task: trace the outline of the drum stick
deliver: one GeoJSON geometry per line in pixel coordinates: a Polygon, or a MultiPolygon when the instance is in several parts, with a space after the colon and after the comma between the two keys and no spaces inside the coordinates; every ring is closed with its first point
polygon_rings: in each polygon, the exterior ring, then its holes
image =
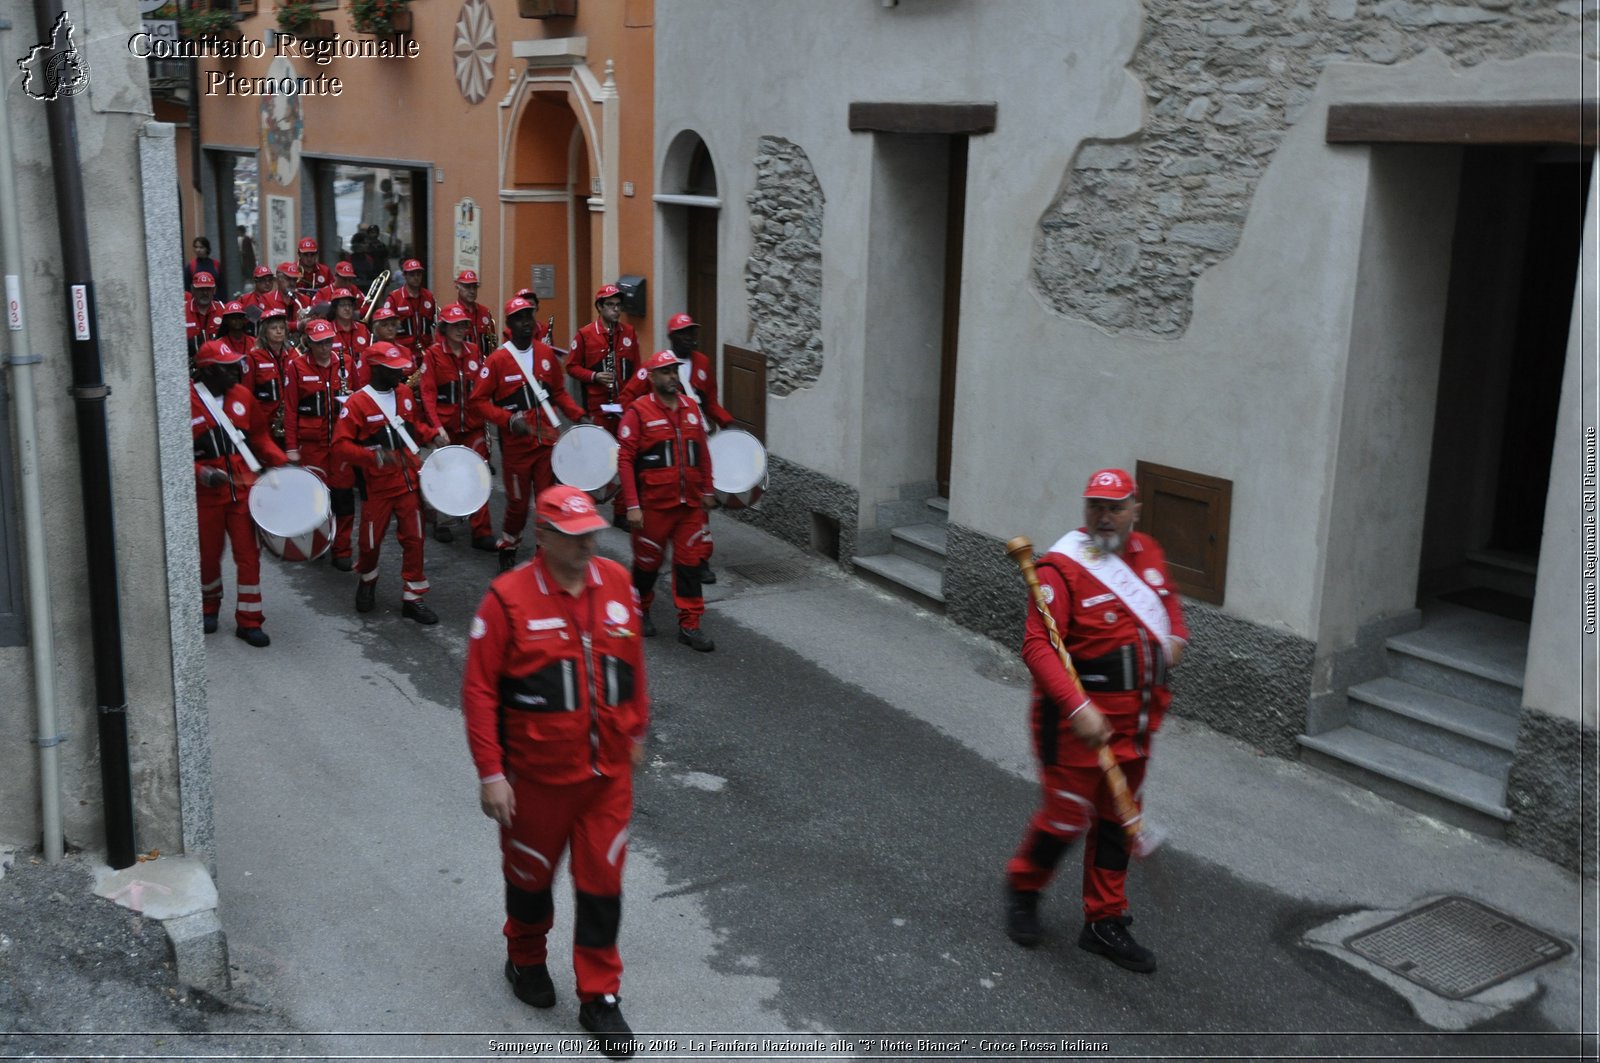
{"type": "Polygon", "coordinates": [[[237,451],[243,459],[251,473],[260,473],[263,467],[248,446],[242,434],[221,409],[215,397],[203,386],[197,383],[192,385],[203,406],[228,436],[237,451]]]}
{"type": "MultiPolygon", "coordinates": [[[[1130,793],[1125,777],[1108,745],[1101,745],[1098,750],[1099,763],[1107,781],[1117,813],[1128,839],[1129,851],[1137,855],[1147,855],[1154,847],[1141,839],[1142,813],[1130,793]]],[[[1007,553],[1016,561],[1030,590],[1030,596],[1045,625],[1049,639],[1066,673],[1076,682],[1081,682],[1066,650],[1045,597],[1035,569],[1032,544],[1027,537],[1015,537],[1006,544],[1007,553]]]]}
{"type": "MultiPolygon", "coordinates": [[[[547,418],[552,428],[559,431],[561,427],[559,419],[550,403],[542,385],[532,373],[531,369],[525,378],[525,382],[547,418]]],[[[532,347],[530,347],[530,368],[533,363],[532,347]]],[[[508,350],[513,350],[509,342],[505,345],[508,350]]]]}

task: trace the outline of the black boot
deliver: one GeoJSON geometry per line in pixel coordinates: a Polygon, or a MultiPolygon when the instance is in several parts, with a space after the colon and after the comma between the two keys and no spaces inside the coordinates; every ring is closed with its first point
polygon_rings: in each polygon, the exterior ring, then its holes
{"type": "Polygon", "coordinates": [[[1153,952],[1139,945],[1125,927],[1131,920],[1124,916],[1105,919],[1085,924],[1078,941],[1079,947],[1107,958],[1118,965],[1130,970],[1143,973],[1150,973],[1156,971],[1156,961],[1153,952]]]}
{"type": "Polygon", "coordinates": [[[431,608],[419,600],[408,600],[403,602],[402,611],[403,616],[425,626],[438,624],[438,616],[431,608]]]}
{"type": "Polygon", "coordinates": [[[498,552],[499,570],[501,573],[508,572],[516,566],[517,548],[500,548],[498,552]]]}
{"type": "Polygon", "coordinates": [[[203,616],[203,633],[208,634],[214,633],[218,630],[219,624],[219,618],[217,614],[207,614],[203,616]]]}
{"type": "Polygon", "coordinates": [[[709,563],[709,560],[702,562],[699,568],[699,579],[701,584],[706,585],[712,585],[717,583],[717,578],[709,563]]]}
{"type": "Polygon", "coordinates": [[[358,612],[365,613],[371,612],[375,606],[375,600],[376,580],[360,580],[358,586],[355,601],[355,607],[358,612]]]}
{"type": "Polygon", "coordinates": [[[698,628],[679,628],[678,640],[699,652],[712,652],[715,648],[714,642],[698,628]]]}
{"type": "Polygon", "coordinates": [[[532,965],[520,967],[507,958],[505,966],[505,976],[512,985],[514,994],[521,1001],[535,1008],[548,1008],[553,1006],[556,998],[554,986],[545,964],[532,965]]]}
{"type": "Polygon", "coordinates": [[[264,630],[258,627],[237,627],[236,636],[254,648],[264,648],[270,645],[270,638],[264,630]]]}
{"type": "Polygon", "coordinates": [[[436,524],[433,534],[433,538],[440,543],[450,543],[454,541],[454,534],[451,528],[443,524],[436,524]]]}
{"type": "Polygon", "coordinates": [[[497,550],[498,546],[498,541],[496,537],[492,535],[485,535],[483,536],[474,536],[471,543],[472,549],[480,551],[491,552],[497,550]]]}
{"type": "Polygon", "coordinates": [[[586,1030],[600,1035],[601,1051],[610,1058],[616,1060],[625,1060],[634,1056],[635,1046],[631,1029],[622,1015],[618,998],[610,993],[592,1000],[581,1003],[579,1011],[579,1023],[586,1030]]]}
{"type": "Polygon", "coordinates": [[[655,637],[658,633],[657,628],[649,612],[643,612],[642,617],[641,632],[644,637],[655,637]]]}
{"type": "Polygon", "coordinates": [[[1031,948],[1038,944],[1041,936],[1041,925],[1037,914],[1040,895],[1039,891],[1026,891],[1015,889],[1008,882],[1006,886],[1006,927],[1008,936],[1019,946],[1031,948]]]}

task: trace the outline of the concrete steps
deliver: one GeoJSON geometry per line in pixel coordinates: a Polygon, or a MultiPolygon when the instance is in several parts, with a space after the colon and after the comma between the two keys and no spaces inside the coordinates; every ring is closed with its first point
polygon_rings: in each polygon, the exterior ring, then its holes
{"type": "Polygon", "coordinates": [[[944,611],[943,576],[947,552],[947,499],[928,499],[926,520],[893,528],[890,533],[892,546],[889,553],[854,557],[853,564],[857,572],[876,584],[900,594],[929,609],[939,612],[944,611]]]}
{"type": "Polygon", "coordinates": [[[1397,801],[1465,828],[1502,837],[1510,815],[1505,804],[1505,790],[1516,742],[1529,625],[1447,603],[1434,603],[1424,608],[1422,627],[1390,638],[1385,645],[1387,674],[1347,689],[1345,725],[1321,734],[1298,737],[1306,761],[1397,801]]]}

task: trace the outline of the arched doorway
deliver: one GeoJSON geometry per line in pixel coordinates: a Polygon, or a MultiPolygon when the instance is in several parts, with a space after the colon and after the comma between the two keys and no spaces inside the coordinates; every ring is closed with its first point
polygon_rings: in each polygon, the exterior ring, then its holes
{"type": "Polygon", "coordinates": [[[503,198],[509,201],[506,295],[529,285],[541,294],[541,316],[558,318],[551,342],[560,348],[587,319],[586,283],[591,273],[592,248],[597,223],[588,207],[593,169],[587,140],[564,90],[530,92],[518,117],[503,198]]]}
{"type": "Polygon", "coordinates": [[[685,130],[674,139],[664,158],[660,191],[655,197],[660,213],[660,237],[661,309],[667,315],[683,309],[701,325],[701,348],[716,361],[719,349],[718,304],[718,226],[721,204],[715,165],[705,143],[696,132],[685,130]]]}

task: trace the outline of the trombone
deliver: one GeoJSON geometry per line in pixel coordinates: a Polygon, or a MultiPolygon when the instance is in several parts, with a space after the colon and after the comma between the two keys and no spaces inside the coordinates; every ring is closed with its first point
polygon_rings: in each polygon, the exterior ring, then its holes
{"type": "Polygon", "coordinates": [[[391,271],[385,269],[373,280],[364,297],[367,307],[361,319],[363,325],[369,325],[372,315],[377,307],[376,299],[384,291],[391,277],[391,271]]]}

